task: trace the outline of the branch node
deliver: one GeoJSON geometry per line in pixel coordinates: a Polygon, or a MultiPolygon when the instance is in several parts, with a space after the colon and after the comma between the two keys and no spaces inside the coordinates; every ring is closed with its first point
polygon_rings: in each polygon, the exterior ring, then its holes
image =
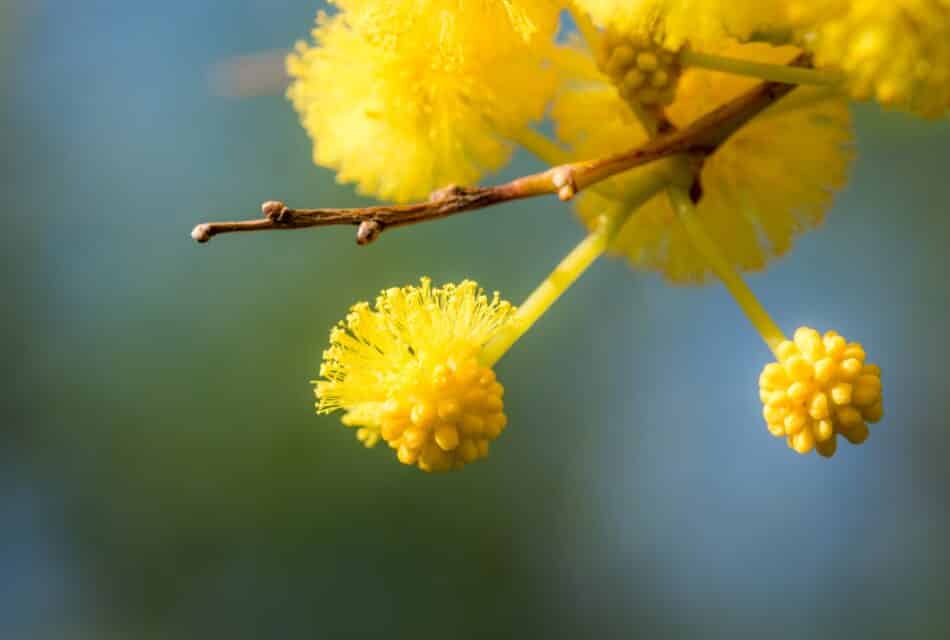
{"type": "Polygon", "coordinates": [[[470,190],[466,188],[453,183],[431,192],[428,198],[428,202],[438,202],[451,199],[463,195],[470,190]]]}
{"type": "Polygon", "coordinates": [[[377,239],[383,230],[383,225],[375,220],[369,219],[363,221],[359,224],[356,237],[357,245],[364,246],[371,243],[377,239]]]}
{"type": "Polygon", "coordinates": [[[567,201],[573,198],[578,190],[574,171],[572,167],[567,166],[556,169],[551,176],[552,183],[558,189],[557,193],[558,197],[561,201],[567,201]]]}
{"type": "Polygon", "coordinates": [[[268,201],[263,203],[261,207],[263,216],[275,223],[283,223],[288,222],[290,217],[288,208],[282,201],[268,201]]]}
{"type": "Polygon", "coordinates": [[[195,226],[191,233],[192,239],[199,243],[206,243],[211,239],[210,226],[208,223],[202,223],[195,226]]]}

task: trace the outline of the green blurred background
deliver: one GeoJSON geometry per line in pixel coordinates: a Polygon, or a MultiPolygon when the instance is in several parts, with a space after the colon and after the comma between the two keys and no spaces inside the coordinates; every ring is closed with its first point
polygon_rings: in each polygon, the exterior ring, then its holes
{"type": "MultiPolygon", "coordinates": [[[[499,365],[511,426],[488,460],[457,474],[430,476],[395,463],[386,449],[365,452],[336,418],[313,416],[311,386],[330,327],[352,302],[429,274],[439,282],[469,277],[517,302],[583,234],[567,208],[550,199],[524,202],[391,233],[370,248],[356,248],[351,228],[225,237],[199,247],[187,235],[198,220],[253,217],[261,200],[280,198],[299,206],[345,206],[366,202],[311,163],[309,142],[283,98],[223,96],[214,69],[233,56],[285,48],[307,34],[318,4],[303,0],[125,2],[4,0],[0,16],[3,243],[3,442],[0,469],[0,638],[313,638],[355,633],[415,638],[485,636],[644,637],[938,637],[950,633],[950,550],[948,393],[950,126],[856,108],[859,159],[826,224],[750,283],[783,327],[833,328],[863,343],[884,369],[886,417],[859,449],[844,445],[832,461],[795,455],[762,424],[755,380],[769,353],[720,286],[683,290],[609,260],[596,265],[499,365]]],[[[539,167],[525,155],[503,177],[539,167]]]]}

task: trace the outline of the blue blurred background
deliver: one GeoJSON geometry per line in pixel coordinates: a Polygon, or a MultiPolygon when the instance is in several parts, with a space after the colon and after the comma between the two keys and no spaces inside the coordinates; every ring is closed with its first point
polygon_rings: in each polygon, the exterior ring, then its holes
{"type": "MultiPolygon", "coordinates": [[[[950,179],[950,126],[857,107],[859,158],[826,224],[750,283],[786,331],[805,324],[861,340],[884,369],[886,417],[863,447],[842,446],[834,460],[796,456],[764,429],[755,380],[769,353],[722,288],[680,289],[612,260],[598,263],[499,365],[511,426],[486,461],[457,474],[430,476],[395,463],[387,450],[364,451],[336,417],[313,416],[311,386],[330,327],[354,301],[428,273],[439,282],[471,277],[517,302],[583,234],[567,207],[549,199],[524,202],[390,233],[370,248],[356,248],[349,228],[225,237],[199,247],[187,235],[200,220],[252,217],[263,200],[279,198],[298,206],[346,206],[366,202],[311,163],[309,142],[282,96],[236,97],[225,61],[256,51],[282,51],[307,34],[319,4],[309,0],[119,2],[7,0],[0,7],[0,130],[2,137],[3,426],[0,471],[0,638],[313,638],[355,632],[417,638],[504,635],[560,637],[726,637],[755,633],[777,638],[938,637],[950,633],[950,489],[946,331],[950,323],[950,179]]],[[[540,167],[520,155],[503,177],[540,167]]]]}

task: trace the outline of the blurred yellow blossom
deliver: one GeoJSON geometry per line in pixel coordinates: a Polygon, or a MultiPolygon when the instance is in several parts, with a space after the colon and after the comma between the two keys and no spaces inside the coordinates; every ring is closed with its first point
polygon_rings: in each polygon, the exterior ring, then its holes
{"type": "MultiPolygon", "coordinates": [[[[751,121],[706,159],[701,172],[702,195],[697,214],[732,266],[741,270],[762,269],[770,259],[789,250],[794,237],[820,223],[835,191],[844,184],[852,155],[848,146],[852,135],[847,101],[823,89],[801,88],[751,121]]],[[[584,77],[577,76],[556,99],[553,111],[560,137],[569,143],[577,158],[595,157],[642,144],[649,136],[625,100],[605,76],[602,83],[589,80],[597,71],[592,67],[584,77]]],[[[694,250],[684,229],[665,197],[658,196],[641,208],[613,241],[611,251],[626,255],[634,266],[658,270],[676,283],[701,283],[710,273],[707,262],[694,250]]],[[[673,126],[682,127],[753,87],[757,80],[703,69],[688,69],[682,73],[675,100],[666,112],[673,126]]],[[[584,192],[578,200],[577,212],[591,226],[605,210],[626,216],[622,195],[638,177],[635,171],[611,179],[606,190],[584,192]]],[[[796,56],[795,48],[733,43],[722,46],[717,52],[760,62],[785,63],[796,56]]]]}
{"type": "Polygon", "coordinates": [[[337,170],[338,181],[355,182],[362,193],[396,201],[415,200],[448,183],[473,184],[486,172],[502,167],[513,148],[506,138],[541,117],[553,89],[553,76],[543,62],[557,24],[558,5],[546,0],[441,0],[359,1],[340,1],[342,11],[331,17],[319,15],[312,45],[300,42],[287,63],[293,82],[288,93],[314,143],[314,162],[337,170]]]}
{"type": "Polygon", "coordinates": [[[790,16],[800,27],[800,37],[804,47],[814,51],[816,66],[838,68],[844,73],[844,81],[851,96],[860,100],[872,99],[887,105],[909,110],[928,117],[944,116],[950,108],[950,0],[831,0],[823,3],[797,1],[789,3],[790,16]]]}
{"type": "Polygon", "coordinates": [[[757,29],[770,27],[782,19],[781,3],[775,0],[576,0],[575,5],[589,13],[596,23],[628,35],[645,37],[670,48],[678,48],[688,43],[698,45],[714,45],[728,37],[745,39],[757,29]]]}

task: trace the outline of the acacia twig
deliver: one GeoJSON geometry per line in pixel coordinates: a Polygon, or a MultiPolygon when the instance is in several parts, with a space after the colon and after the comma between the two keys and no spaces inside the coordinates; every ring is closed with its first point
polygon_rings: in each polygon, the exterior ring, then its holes
{"type": "MultiPolygon", "coordinates": [[[[731,101],[710,112],[684,128],[663,133],[639,147],[606,157],[564,164],[499,185],[486,187],[461,187],[453,185],[434,192],[427,201],[409,204],[337,209],[293,209],[278,201],[265,202],[262,206],[263,219],[229,222],[210,222],[197,225],[190,234],[199,243],[205,243],[217,234],[267,230],[285,230],[334,225],[353,225],[358,227],[357,241],[360,245],[372,242],[386,229],[432,220],[509,201],[555,193],[562,200],[569,200],[581,190],[615,175],[660,159],[679,154],[709,155],[747,122],[797,86],[780,82],[763,82],[731,101]]],[[[808,58],[803,55],[792,61],[791,66],[808,65],[808,58]]]]}

